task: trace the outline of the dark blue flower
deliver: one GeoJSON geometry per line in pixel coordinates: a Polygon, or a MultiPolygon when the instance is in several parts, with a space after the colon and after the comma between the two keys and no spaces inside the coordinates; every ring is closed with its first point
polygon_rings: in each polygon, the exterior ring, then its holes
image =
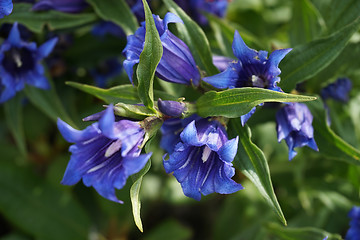
{"type": "Polygon", "coordinates": [[[117,58],[111,58],[104,61],[100,62],[96,69],[94,69],[90,70],[90,74],[94,77],[95,83],[98,87],[106,87],[108,83],[108,81],[117,76],[121,73],[122,68],[122,64],[119,62],[117,58]]]}
{"type": "Polygon", "coordinates": [[[74,143],[69,149],[72,154],[63,178],[62,184],[69,185],[75,184],[82,179],[84,184],[88,187],[93,186],[100,195],[112,201],[122,203],[122,201],[118,200],[115,194],[115,188],[120,189],[125,185],[126,181],[129,176],[138,172],[143,168],[152,154],[140,154],[141,150],[139,147],[143,142],[145,132],[138,122],[123,120],[116,122],[112,106],[108,106],[110,107],[104,112],[98,122],[92,124],[82,131],[76,130],[61,120],[58,120],[58,128],[65,139],[69,142],[74,143]]]}
{"type": "Polygon", "coordinates": [[[201,119],[196,121],[194,120],[186,126],[180,135],[180,141],[175,147],[168,160],[163,161],[164,167],[167,173],[172,172],[182,187],[184,194],[189,197],[199,200],[201,199],[201,194],[206,195],[215,192],[222,194],[230,194],[242,189],[242,186],[231,179],[235,175],[235,170],[232,166],[232,162],[237,152],[238,141],[238,137],[232,140],[228,140],[226,132],[223,126],[217,120],[201,119]]]}
{"type": "Polygon", "coordinates": [[[55,10],[67,13],[78,13],[82,11],[88,6],[85,0],[41,0],[34,4],[32,10],[37,11],[55,10]]]}
{"type": "Polygon", "coordinates": [[[97,24],[93,26],[91,33],[95,36],[102,38],[106,36],[107,34],[120,38],[122,38],[126,36],[123,30],[116,24],[110,21],[102,21],[97,24]]]}
{"type": "MultiPolygon", "coordinates": [[[[167,13],[163,21],[159,16],[153,15],[156,26],[159,33],[163,48],[163,55],[156,70],[156,74],[160,79],[171,82],[190,85],[193,84],[197,86],[199,83],[200,75],[195,62],[187,45],[168,30],[168,23],[181,22],[183,21],[172,13],[167,13]]],[[[142,22],[140,28],[136,31],[134,35],[129,35],[127,38],[127,44],[122,53],[127,57],[123,64],[125,70],[129,77],[131,82],[133,82],[133,66],[139,62],[139,58],[142,51],[145,39],[145,22],[142,22]]]]}
{"type": "Polygon", "coordinates": [[[350,228],[347,233],[345,239],[346,240],[360,240],[360,207],[354,206],[350,211],[348,215],[351,219],[350,224],[350,228]]]}
{"type": "MultiPolygon", "coordinates": [[[[275,91],[282,92],[282,90],[276,84],[281,80],[278,76],[281,72],[278,66],[280,62],[291,49],[282,49],[273,51],[268,58],[268,51],[256,51],[247,47],[245,43],[236,30],[235,33],[232,47],[234,55],[240,60],[230,63],[227,69],[219,74],[212,76],[203,78],[204,81],[219,89],[232,88],[252,87],[263,88],[275,91]]],[[[254,113],[256,108],[255,107],[247,114],[242,116],[241,121],[243,126],[253,113],[254,113]]]]}
{"type": "Polygon", "coordinates": [[[349,99],[349,93],[352,87],[352,83],[350,79],[346,78],[340,78],[335,81],[335,82],[328,85],[326,87],[321,90],[321,97],[325,100],[330,98],[346,103],[349,99]]]}
{"type": "Polygon", "coordinates": [[[0,102],[5,102],[16,94],[16,92],[20,91],[24,88],[25,84],[29,84],[38,88],[49,89],[50,86],[44,74],[44,69],[40,62],[44,58],[49,55],[57,42],[57,38],[53,38],[37,48],[36,43],[32,42],[28,43],[21,40],[18,28],[18,24],[14,23],[8,38],[4,41],[0,47],[0,67],[1,79],[0,102]]]}
{"type": "Polygon", "coordinates": [[[289,161],[297,154],[294,148],[299,147],[308,146],[318,152],[318,148],[314,139],[313,133],[314,131],[312,125],[313,117],[310,111],[306,105],[301,103],[292,103],[285,106],[277,112],[276,116],[277,124],[277,133],[279,142],[284,138],[289,148],[289,161]]]}
{"type": "Polygon", "coordinates": [[[12,0],[1,0],[0,3],[0,18],[4,18],[2,17],[7,16],[12,12],[13,9],[13,5],[12,0]]]}
{"type": "Polygon", "coordinates": [[[206,25],[208,22],[206,18],[201,12],[205,12],[213,14],[219,17],[224,17],[225,14],[227,9],[228,4],[228,0],[186,0],[188,1],[180,0],[176,0],[175,2],[186,12],[196,21],[202,25],[206,25]]]}

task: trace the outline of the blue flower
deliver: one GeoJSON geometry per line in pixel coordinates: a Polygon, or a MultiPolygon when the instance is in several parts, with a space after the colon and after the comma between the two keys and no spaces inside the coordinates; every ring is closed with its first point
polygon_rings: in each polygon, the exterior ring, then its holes
{"type": "Polygon", "coordinates": [[[324,88],[321,91],[321,97],[325,100],[330,98],[346,103],[349,99],[349,93],[352,87],[352,83],[350,79],[346,78],[340,78],[335,81],[335,82],[328,85],[324,88]]]}
{"type": "Polygon", "coordinates": [[[287,105],[278,111],[276,115],[277,125],[277,134],[279,143],[284,138],[289,148],[289,161],[297,154],[294,148],[299,147],[308,146],[318,152],[318,148],[314,139],[313,133],[314,131],[312,125],[313,117],[310,111],[306,105],[301,103],[292,103],[287,105]]]}
{"type": "Polygon", "coordinates": [[[108,34],[119,38],[122,38],[126,36],[123,30],[116,24],[110,21],[102,21],[95,25],[94,25],[91,31],[91,33],[95,36],[102,38],[108,34]]]}
{"type": "Polygon", "coordinates": [[[184,194],[189,197],[199,200],[201,199],[201,194],[206,195],[215,192],[222,194],[230,194],[242,189],[242,186],[231,179],[235,175],[235,170],[232,166],[232,162],[237,152],[238,141],[238,137],[232,140],[228,140],[226,132],[223,126],[217,120],[201,119],[196,121],[194,120],[186,126],[180,135],[180,141],[175,147],[168,160],[163,161],[164,167],[167,173],[172,172],[182,187],[184,194]]]}
{"type": "MultiPolygon", "coordinates": [[[[190,85],[193,84],[197,86],[199,83],[200,75],[195,62],[187,45],[168,30],[168,23],[181,22],[183,21],[172,13],[167,13],[163,21],[159,16],[153,15],[157,30],[158,30],[163,48],[163,55],[156,70],[156,75],[161,79],[170,82],[190,85]]],[[[127,44],[122,53],[127,57],[123,64],[125,70],[129,77],[131,82],[133,82],[133,66],[139,62],[139,58],[142,51],[145,39],[145,22],[142,22],[140,28],[136,31],[134,35],[129,35],[127,38],[127,44]]]]}
{"type": "Polygon", "coordinates": [[[235,60],[224,56],[221,56],[213,55],[212,59],[213,63],[221,72],[225,71],[228,67],[230,63],[234,61],[235,60]]]}
{"type": "Polygon", "coordinates": [[[32,10],[37,11],[55,10],[67,13],[78,13],[82,11],[88,6],[85,0],[41,0],[34,4],[32,10]]]}
{"type": "Polygon", "coordinates": [[[63,178],[62,184],[69,185],[75,184],[82,179],[84,184],[88,187],[93,186],[100,195],[112,201],[122,203],[122,201],[118,200],[115,194],[115,188],[120,189],[125,185],[126,181],[129,176],[138,172],[143,168],[152,154],[140,154],[141,150],[139,147],[143,142],[145,132],[138,122],[123,120],[116,122],[112,105],[103,113],[98,122],[92,124],[82,131],[76,130],[61,120],[58,120],[58,128],[65,139],[69,142],[74,143],[69,149],[72,154],[63,178]]]}
{"type": "Polygon", "coordinates": [[[101,62],[97,68],[95,69],[90,70],[90,74],[94,77],[95,83],[98,87],[105,87],[108,85],[108,81],[113,78],[117,76],[121,73],[122,68],[122,64],[115,58],[111,58],[101,62]]]}
{"type": "MultiPolygon", "coordinates": [[[[235,56],[237,57],[239,61],[232,62],[225,71],[213,76],[203,78],[204,81],[220,89],[233,88],[252,87],[263,88],[275,91],[282,92],[282,90],[276,84],[281,80],[278,76],[281,72],[278,66],[280,62],[291,49],[282,49],[273,51],[268,58],[267,51],[256,51],[247,47],[237,31],[236,30],[234,37],[232,48],[235,56]]],[[[243,125],[255,111],[255,106],[248,114],[241,116],[241,121],[243,125]]]]}
{"type": "Polygon", "coordinates": [[[225,14],[227,9],[228,4],[228,0],[186,0],[188,1],[180,0],[176,0],[175,2],[196,21],[202,25],[206,25],[208,22],[206,18],[201,12],[205,12],[210,13],[222,18],[225,14]]]}
{"type": "Polygon", "coordinates": [[[175,117],[181,117],[184,112],[185,112],[187,108],[185,103],[181,102],[173,101],[164,101],[160,99],[158,101],[158,107],[161,113],[162,113],[168,116],[175,117]]]}
{"type": "Polygon", "coordinates": [[[0,18],[4,18],[2,17],[6,16],[10,15],[13,9],[13,5],[12,0],[1,0],[0,3],[0,18]]]}
{"type": "Polygon", "coordinates": [[[351,219],[350,224],[350,228],[347,233],[345,239],[346,240],[360,240],[360,207],[354,206],[350,211],[348,215],[351,219]]]}
{"type": "Polygon", "coordinates": [[[44,69],[40,62],[41,60],[49,55],[57,42],[57,38],[53,38],[46,42],[37,49],[36,43],[32,42],[28,43],[21,40],[18,28],[18,24],[15,22],[7,39],[2,44],[0,47],[0,70],[1,76],[0,103],[5,102],[16,94],[16,92],[21,91],[27,83],[28,84],[43,89],[49,89],[50,86],[44,74],[44,69]]]}

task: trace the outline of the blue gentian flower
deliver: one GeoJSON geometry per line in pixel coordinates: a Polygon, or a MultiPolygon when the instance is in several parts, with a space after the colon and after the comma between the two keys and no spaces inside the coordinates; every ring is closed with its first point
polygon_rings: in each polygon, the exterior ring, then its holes
{"type": "MultiPolygon", "coordinates": [[[[168,23],[183,22],[180,18],[171,13],[167,13],[163,21],[158,15],[153,15],[157,30],[158,30],[163,48],[163,55],[156,70],[156,75],[161,79],[170,82],[190,85],[192,84],[196,86],[199,84],[200,74],[190,51],[186,44],[170,32],[168,28],[168,23]]],[[[146,28],[145,30],[145,22],[142,22],[140,28],[136,31],[134,35],[129,35],[127,38],[128,43],[122,53],[126,56],[126,60],[123,63],[125,70],[129,77],[131,82],[133,82],[133,66],[139,62],[139,58],[144,46],[146,28]]]]}
{"type": "Polygon", "coordinates": [[[346,240],[360,240],[360,207],[354,206],[350,211],[348,215],[351,219],[350,224],[350,228],[347,233],[345,239],[346,240]]]}
{"type": "Polygon", "coordinates": [[[231,179],[235,175],[235,170],[232,166],[232,162],[236,154],[238,145],[238,137],[232,140],[228,140],[226,132],[223,126],[217,120],[201,119],[196,121],[194,120],[186,126],[180,135],[180,141],[175,147],[168,160],[163,161],[164,167],[167,173],[172,172],[182,187],[184,194],[189,197],[199,200],[201,199],[201,194],[206,195],[215,192],[222,194],[230,194],[242,189],[242,186],[231,179]]]}
{"type": "Polygon", "coordinates": [[[123,120],[116,122],[112,105],[103,113],[98,122],[94,123],[81,131],[74,129],[60,119],[58,121],[58,128],[65,139],[69,142],[74,143],[69,149],[72,154],[61,183],[67,185],[74,185],[82,179],[84,184],[88,187],[93,186],[101,196],[112,201],[122,203],[122,201],[118,200],[115,194],[115,188],[120,189],[125,185],[126,181],[129,176],[138,172],[143,168],[152,154],[140,154],[141,150],[139,147],[143,142],[145,132],[138,122],[123,120]]]}
{"type": "Polygon", "coordinates": [[[106,87],[108,83],[108,81],[117,76],[121,73],[122,68],[122,64],[119,62],[117,58],[111,58],[101,62],[100,63],[96,69],[92,69],[91,68],[90,73],[93,77],[95,81],[95,84],[99,87],[106,87]]]}
{"type": "Polygon", "coordinates": [[[82,11],[88,6],[85,0],[41,0],[34,4],[32,10],[37,11],[41,11],[54,10],[63,12],[68,13],[78,13],[82,11]]]}
{"type": "Polygon", "coordinates": [[[318,148],[314,139],[314,135],[313,134],[314,130],[312,126],[313,117],[310,111],[306,105],[301,103],[292,103],[285,106],[277,112],[276,116],[277,124],[277,134],[279,143],[284,138],[289,148],[289,160],[296,156],[297,152],[293,148],[298,147],[308,146],[318,152],[318,148]]]}
{"type": "MultiPolygon", "coordinates": [[[[247,47],[245,43],[236,30],[232,46],[234,54],[238,59],[238,61],[232,62],[225,71],[213,76],[203,78],[204,81],[220,89],[233,88],[252,87],[263,88],[275,91],[282,92],[281,88],[276,85],[281,80],[278,76],[281,72],[278,66],[280,62],[291,49],[282,49],[273,51],[268,58],[267,51],[256,51],[247,47]]],[[[241,116],[242,126],[249,118],[255,112],[256,108],[254,107],[248,114],[241,116]]]]}
{"type": "Polygon", "coordinates": [[[13,5],[12,0],[0,0],[0,18],[4,18],[2,17],[6,16],[10,15],[13,9],[13,5]]]}
{"type": "Polygon", "coordinates": [[[208,22],[206,18],[201,12],[205,12],[210,13],[222,18],[225,14],[227,9],[228,4],[228,0],[186,0],[188,1],[180,0],[176,0],[175,2],[196,21],[200,24],[205,26],[208,22]]]}
{"type": "Polygon", "coordinates": [[[17,92],[22,90],[26,84],[28,84],[43,89],[49,89],[50,87],[49,83],[44,75],[44,69],[40,62],[41,60],[49,55],[57,42],[57,38],[53,38],[46,42],[44,44],[37,48],[36,43],[32,42],[24,42],[20,37],[20,33],[18,29],[18,24],[15,22],[7,39],[0,45],[0,68],[1,78],[0,99],[0,103],[4,102],[13,97],[17,92]]]}
{"type": "Polygon", "coordinates": [[[95,36],[102,38],[106,36],[108,34],[116,37],[121,38],[125,37],[126,35],[122,29],[122,28],[118,26],[118,25],[110,21],[102,21],[97,24],[93,26],[91,33],[95,36]]]}
{"type": "Polygon", "coordinates": [[[346,103],[349,99],[349,93],[352,87],[352,83],[350,79],[346,78],[340,78],[335,81],[335,82],[328,85],[324,88],[321,91],[321,96],[324,100],[332,98],[333,99],[342,102],[346,103]]]}

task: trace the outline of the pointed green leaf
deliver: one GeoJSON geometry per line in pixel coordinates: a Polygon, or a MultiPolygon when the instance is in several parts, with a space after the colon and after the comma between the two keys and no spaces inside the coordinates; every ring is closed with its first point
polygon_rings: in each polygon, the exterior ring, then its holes
{"type": "Polygon", "coordinates": [[[86,213],[67,191],[63,191],[58,185],[52,185],[32,174],[33,169],[16,167],[13,163],[12,159],[1,159],[0,164],[0,188],[2,192],[0,195],[0,209],[1,215],[13,224],[19,229],[32,236],[32,239],[51,239],[55,240],[74,239],[88,239],[90,230],[90,220],[86,213]]]}
{"type": "Polygon", "coordinates": [[[289,91],[294,88],[295,88],[296,84],[304,81],[314,76],[328,65],[340,54],[347,44],[352,35],[360,28],[360,17],[353,22],[330,36],[312,41],[308,43],[295,47],[280,64],[280,69],[282,70],[280,86],[284,91],[289,91]]]}
{"type": "Polygon", "coordinates": [[[6,122],[9,128],[22,155],[25,157],[27,152],[26,147],[26,143],[24,133],[23,121],[22,108],[22,98],[24,98],[20,95],[18,94],[13,98],[4,103],[5,114],[6,122]]]}
{"type": "Polygon", "coordinates": [[[290,24],[290,38],[291,46],[295,46],[301,44],[309,42],[313,40],[323,32],[325,27],[325,23],[320,14],[317,10],[313,5],[310,0],[304,0],[300,1],[293,1],[292,13],[292,18],[290,24]]]}
{"type": "Polygon", "coordinates": [[[116,103],[120,102],[130,104],[135,104],[139,102],[140,101],[137,94],[137,90],[136,87],[135,87],[130,84],[117,86],[109,89],[104,89],[89,85],[77,83],[75,82],[66,82],[66,84],[73,87],[85,92],[98,98],[109,104],[112,103],[116,103]]]}
{"type": "Polygon", "coordinates": [[[141,232],[143,232],[143,228],[141,218],[140,212],[141,206],[140,197],[139,197],[141,185],[142,183],[143,177],[149,170],[151,166],[151,161],[149,160],[143,169],[132,177],[134,182],[130,190],[130,196],[132,205],[134,220],[136,225],[141,232]]]}
{"type": "Polygon", "coordinates": [[[282,240],[322,240],[328,237],[327,240],[342,240],[341,236],[337,234],[333,234],[320,229],[310,227],[298,228],[283,227],[275,223],[271,223],[267,225],[267,229],[272,233],[282,240]]]}
{"type": "Polygon", "coordinates": [[[360,16],[360,1],[356,0],[344,0],[340,1],[336,0],[332,0],[329,5],[324,15],[325,17],[329,32],[334,32],[340,29],[344,26],[350,23],[360,16]]]}
{"type": "Polygon", "coordinates": [[[33,105],[37,107],[42,111],[55,122],[57,121],[57,118],[61,118],[64,121],[75,127],[77,126],[75,124],[69,116],[59,98],[56,92],[54,84],[49,80],[51,85],[51,89],[47,90],[40,89],[32,86],[26,86],[24,90],[26,95],[33,105]]]}
{"type": "Polygon", "coordinates": [[[330,158],[339,160],[344,161],[348,163],[356,165],[360,165],[360,151],[355,148],[347,143],[333,132],[326,122],[326,113],[323,106],[322,102],[319,100],[306,104],[310,109],[313,116],[314,137],[318,147],[320,153],[325,155],[330,158]]]}
{"type": "Polygon", "coordinates": [[[136,18],[127,4],[125,0],[87,0],[87,2],[91,4],[95,10],[98,15],[104,20],[111,21],[115,23],[121,27],[127,35],[133,34],[138,28],[138,24],[136,18]]]}
{"type": "Polygon", "coordinates": [[[212,91],[206,93],[197,100],[196,104],[197,110],[199,115],[203,117],[214,116],[222,116],[232,118],[239,117],[247,113],[254,107],[261,103],[268,102],[294,102],[311,101],[316,99],[315,97],[290,94],[283,93],[275,91],[259,88],[236,88],[232,89],[226,90],[220,92],[212,91]]]}
{"type": "Polygon", "coordinates": [[[231,137],[239,136],[239,140],[238,151],[234,161],[235,166],[241,170],[243,174],[249,178],[252,181],[266,201],[273,209],[282,223],[286,225],[287,223],[281,208],[277,200],[272,184],[269,167],[266,159],[264,154],[259,147],[256,146],[251,140],[251,132],[249,126],[242,127],[239,119],[232,119],[230,122],[230,126],[231,130],[228,132],[233,135],[231,137]]]}
{"type": "Polygon", "coordinates": [[[183,20],[184,24],[180,23],[177,23],[177,27],[179,31],[180,37],[188,46],[194,58],[196,63],[202,70],[206,71],[208,75],[213,75],[218,73],[218,69],[213,65],[212,60],[212,55],[210,49],[208,40],[203,30],[176,4],[171,0],[163,0],[168,10],[172,12],[178,16],[183,20]]]}
{"type": "Polygon", "coordinates": [[[70,14],[52,10],[48,11],[44,11],[36,12],[31,10],[33,4],[23,3],[14,4],[13,12],[5,18],[0,19],[0,24],[7,23],[12,23],[17,22],[24,25],[32,31],[37,33],[41,33],[46,24],[50,30],[64,29],[69,28],[76,27],[94,22],[97,18],[95,14],[91,13],[86,13],[70,14]]]}
{"type": "Polygon", "coordinates": [[[156,68],[159,63],[163,53],[163,49],[159,34],[156,28],[154,20],[150,9],[146,1],[147,0],[143,0],[144,8],[145,12],[146,30],[144,48],[140,56],[139,63],[137,69],[138,87],[138,91],[139,97],[146,107],[152,110],[154,106],[153,99],[153,84],[156,68]]]}

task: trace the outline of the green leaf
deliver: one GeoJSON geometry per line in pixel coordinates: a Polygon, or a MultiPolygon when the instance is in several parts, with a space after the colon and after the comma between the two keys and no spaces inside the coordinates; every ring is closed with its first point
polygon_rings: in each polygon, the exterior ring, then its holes
{"type": "Polygon", "coordinates": [[[59,117],[64,121],[73,126],[76,127],[75,123],[74,123],[65,110],[56,92],[54,84],[49,80],[51,86],[51,90],[45,90],[41,89],[31,86],[26,86],[24,90],[26,95],[33,105],[34,105],[42,111],[49,117],[56,122],[59,117]]]}
{"type": "Polygon", "coordinates": [[[197,100],[196,104],[197,110],[199,115],[203,117],[214,116],[222,116],[226,117],[231,118],[239,117],[247,113],[254,107],[261,103],[268,102],[294,102],[311,101],[316,99],[315,97],[290,94],[283,93],[266,89],[258,88],[247,88],[237,88],[226,90],[220,92],[212,91],[206,93],[197,100]]]}
{"type": "Polygon", "coordinates": [[[147,117],[152,116],[156,116],[156,113],[155,113],[144,106],[138,105],[127,104],[121,103],[117,103],[114,108],[114,111],[116,115],[128,118],[143,120],[144,119],[147,117]]]}
{"type": "Polygon", "coordinates": [[[191,19],[180,7],[171,0],[163,0],[168,10],[172,12],[178,16],[183,20],[184,24],[180,23],[176,24],[179,31],[181,37],[188,46],[194,58],[196,63],[201,69],[206,71],[208,75],[213,75],[219,72],[217,68],[213,65],[212,60],[212,55],[210,49],[209,43],[203,30],[198,26],[196,22],[191,19]]]}
{"type": "Polygon", "coordinates": [[[146,107],[152,110],[154,106],[153,99],[153,84],[156,68],[159,63],[163,53],[163,49],[159,34],[156,27],[151,11],[146,1],[147,0],[143,0],[144,8],[145,12],[146,30],[144,48],[140,56],[139,63],[137,69],[138,87],[138,91],[139,97],[146,107]]]}
{"type": "Polygon", "coordinates": [[[141,204],[139,195],[143,177],[149,170],[151,166],[151,161],[149,160],[143,169],[138,173],[133,175],[132,177],[134,182],[130,190],[130,194],[132,206],[134,219],[136,225],[141,232],[143,232],[143,228],[141,218],[140,212],[141,204]]]}
{"type": "Polygon", "coordinates": [[[31,173],[33,169],[15,167],[12,163],[11,159],[5,159],[8,161],[0,161],[0,188],[2,192],[0,196],[0,210],[2,215],[19,229],[33,236],[34,239],[46,240],[50,238],[54,240],[73,239],[88,239],[90,227],[90,222],[89,218],[84,211],[68,192],[62,191],[58,186],[54,186],[48,183],[31,173]]]}
{"type": "Polygon", "coordinates": [[[338,136],[333,132],[326,122],[326,113],[323,106],[322,101],[318,100],[307,104],[313,116],[313,120],[314,136],[316,142],[320,153],[325,155],[331,159],[340,160],[352,164],[356,165],[360,165],[360,151],[353,147],[338,136]]]}
{"type": "Polygon", "coordinates": [[[343,1],[332,0],[327,9],[325,13],[325,17],[329,32],[333,32],[338,30],[342,28],[344,26],[350,23],[356,19],[360,16],[360,2],[357,0],[341,0],[343,1]]]}
{"type": "Polygon", "coordinates": [[[172,219],[167,220],[163,221],[149,232],[144,238],[144,240],[156,240],[163,239],[180,240],[184,240],[191,239],[192,232],[189,228],[184,226],[177,221],[172,219]]]}
{"type": "Polygon", "coordinates": [[[355,21],[333,34],[327,37],[312,41],[308,43],[295,47],[280,64],[280,69],[282,70],[280,86],[284,91],[289,91],[294,88],[295,88],[296,84],[304,81],[314,76],[332,62],[341,52],[346,46],[351,36],[360,28],[360,17],[355,20],[355,21]]]}
{"type": "Polygon", "coordinates": [[[134,34],[138,27],[138,24],[136,18],[127,4],[125,0],[87,0],[87,2],[91,4],[95,10],[98,15],[104,20],[111,21],[115,23],[121,27],[127,35],[134,34]]]}
{"type": "Polygon", "coordinates": [[[130,84],[117,86],[109,89],[104,89],[89,85],[77,83],[75,82],[66,82],[66,84],[94,96],[100,99],[109,104],[112,103],[116,103],[121,102],[129,104],[135,104],[139,102],[140,101],[137,94],[137,88],[130,84]]]}
{"type": "Polygon", "coordinates": [[[23,121],[22,106],[22,96],[18,94],[13,98],[4,103],[5,116],[7,125],[8,125],[9,129],[12,134],[19,149],[21,154],[22,154],[25,158],[27,154],[26,143],[24,133],[23,121]]]}
{"type": "Polygon", "coordinates": [[[282,240],[321,240],[327,237],[328,237],[327,240],[342,240],[341,236],[337,234],[332,234],[323,230],[311,227],[297,228],[284,227],[274,223],[271,223],[267,225],[267,229],[282,240]]]}
{"type": "Polygon", "coordinates": [[[71,14],[51,10],[47,11],[36,12],[31,10],[32,4],[23,3],[14,4],[13,12],[5,18],[0,19],[0,24],[7,23],[12,23],[17,22],[24,25],[32,31],[37,33],[41,33],[46,24],[49,28],[51,30],[63,29],[76,27],[94,22],[97,18],[95,14],[91,13],[87,13],[71,14]]]}
{"type": "Polygon", "coordinates": [[[321,34],[325,27],[325,24],[320,14],[317,10],[309,0],[304,0],[300,1],[293,1],[293,8],[292,13],[293,11],[292,18],[290,24],[290,42],[292,46],[303,44],[309,42],[314,39],[321,34]]]}
{"type": "Polygon", "coordinates": [[[235,166],[241,170],[243,174],[249,178],[252,181],[266,201],[273,209],[282,223],[286,225],[287,223],[281,208],[277,200],[272,184],[269,167],[264,155],[260,148],[255,145],[251,140],[251,132],[249,126],[242,127],[239,119],[231,119],[230,124],[231,129],[229,132],[234,138],[237,134],[239,136],[239,140],[238,151],[234,161],[235,166]]]}

